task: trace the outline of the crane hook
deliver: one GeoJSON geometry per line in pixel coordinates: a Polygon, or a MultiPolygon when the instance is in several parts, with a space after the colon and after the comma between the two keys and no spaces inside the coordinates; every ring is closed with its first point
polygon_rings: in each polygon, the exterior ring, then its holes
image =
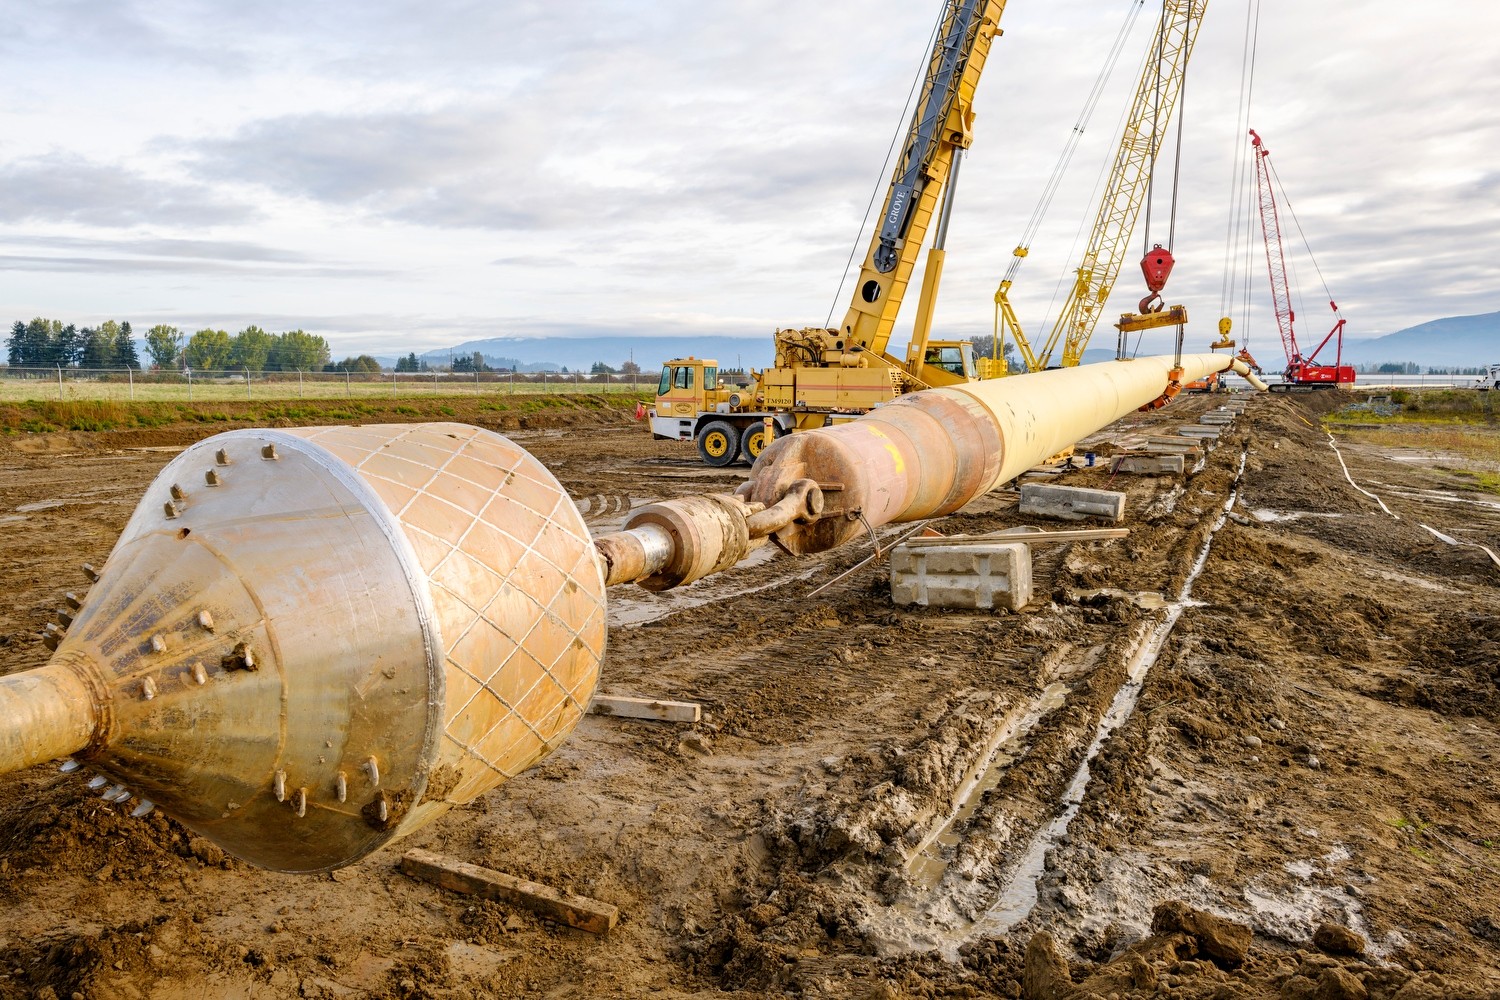
{"type": "Polygon", "coordinates": [[[1165,285],[1174,265],[1175,261],[1171,252],[1156,243],[1151,250],[1142,258],[1140,265],[1149,294],[1139,302],[1139,310],[1142,314],[1160,312],[1165,304],[1159,293],[1165,285]]]}

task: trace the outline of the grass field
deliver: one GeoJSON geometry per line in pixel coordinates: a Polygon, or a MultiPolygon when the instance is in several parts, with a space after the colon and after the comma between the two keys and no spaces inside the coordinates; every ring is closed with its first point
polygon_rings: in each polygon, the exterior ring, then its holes
{"type": "Polygon", "coordinates": [[[291,426],[301,424],[402,422],[426,420],[452,420],[490,425],[498,421],[540,417],[553,420],[589,411],[619,411],[627,414],[643,396],[625,391],[604,393],[526,392],[518,391],[440,395],[411,395],[395,398],[372,396],[349,399],[308,397],[206,400],[188,400],[32,399],[0,402],[0,435],[39,434],[66,431],[109,431],[189,428],[212,424],[215,431],[240,426],[291,426]]]}
{"type": "Polygon", "coordinates": [[[1388,394],[1395,412],[1381,412],[1355,405],[1325,415],[1322,419],[1330,425],[1369,424],[1410,425],[1471,425],[1494,424],[1500,414],[1500,393],[1484,392],[1474,389],[1445,389],[1418,390],[1396,389],[1388,394]]]}
{"type": "Polygon", "coordinates": [[[481,397],[512,393],[627,394],[649,393],[655,390],[656,376],[640,376],[635,382],[595,381],[584,375],[483,375],[477,379],[460,375],[408,374],[375,377],[329,373],[260,375],[188,378],[175,373],[94,374],[63,370],[62,377],[7,374],[0,378],[0,403],[43,400],[68,401],[201,402],[294,399],[348,399],[435,398],[445,396],[481,397]]]}

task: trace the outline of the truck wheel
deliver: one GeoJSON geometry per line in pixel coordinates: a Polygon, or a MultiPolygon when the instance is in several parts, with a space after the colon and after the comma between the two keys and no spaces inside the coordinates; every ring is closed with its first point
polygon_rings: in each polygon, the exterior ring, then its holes
{"type": "Polygon", "coordinates": [[[739,436],[737,430],[731,425],[722,421],[713,421],[704,426],[700,431],[697,438],[697,448],[704,462],[710,466],[717,467],[727,466],[737,459],[739,451],[739,436]]]}
{"type": "MultiPolygon", "coordinates": [[[[755,423],[746,428],[742,434],[740,449],[740,455],[749,464],[753,465],[769,442],[763,423],[755,423]]],[[[772,437],[774,440],[774,431],[772,437]]]]}

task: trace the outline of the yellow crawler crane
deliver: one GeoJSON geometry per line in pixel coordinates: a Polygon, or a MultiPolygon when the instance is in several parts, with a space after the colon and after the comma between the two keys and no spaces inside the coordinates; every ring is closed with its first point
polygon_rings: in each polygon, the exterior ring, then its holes
{"type": "Polygon", "coordinates": [[[844,320],[838,328],[788,328],[775,332],[775,363],[743,387],[720,388],[714,359],[680,358],[666,362],[650,427],[657,438],[696,441],[703,460],[720,467],[741,459],[752,463],[773,436],[843,422],[909,391],[974,381],[977,377],[972,348],[967,341],[930,341],[931,320],[945,258],[944,247],[961,152],[972,144],[973,97],[1004,8],[1004,0],[947,0],[909,128],[844,320]],[[887,353],[890,337],[922,246],[936,217],[936,228],[925,271],[911,340],[904,358],[887,353]]]}
{"type": "MultiPolygon", "coordinates": [[[[1094,224],[1071,291],[1040,352],[1035,351],[1020,325],[1008,296],[1015,273],[1030,249],[1024,245],[1016,247],[1014,258],[995,294],[997,340],[1007,334],[1013,337],[1028,372],[1050,368],[1058,342],[1062,341],[1061,367],[1078,365],[1114,286],[1136,222],[1148,194],[1151,172],[1181,93],[1188,62],[1208,0],[1165,0],[1157,31],[1134,96],[1094,224]]],[[[1175,306],[1129,318],[1136,321],[1131,330],[1186,322],[1186,309],[1175,306]]]]}

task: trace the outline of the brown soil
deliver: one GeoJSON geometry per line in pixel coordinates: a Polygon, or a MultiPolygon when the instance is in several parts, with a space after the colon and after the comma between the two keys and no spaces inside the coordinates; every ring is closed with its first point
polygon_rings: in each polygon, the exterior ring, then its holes
{"type": "MultiPolygon", "coordinates": [[[[1020,614],[893,608],[882,569],[865,569],[810,600],[809,591],[868,554],[863,547],[808,560],[765,559],[671,595],[614,591],[606,692],[702,702],[705,721],[692,727],[590,716],[552,759],[388,851],[327,877],[275,876],[235,862],[159,813],[135,820],[50,765],[0,779],[0,997],[881,997],[1467,998],[1500,996],[1500,796],[1493,775],[1500,734],[1500,572],[1478,548],[1445,544],[1418,524],[1500,551],[1500,497],[1477,490],[1458,462],[1402,463],[1374,444],[1343,448],[1354,481],[1382,497],[1398,520],[1349,486],[1316,417],[1338,394],[1305,398],[1258,397],[1200,469],[1182,478],[1111,477],[1102,466],[1068,473],[1064,483],[1127,491],[1129,539],[1036,548],[1036,599],[1020,614]],[[395,867],[405,848],[424,848],[617,904],[621,923],[603,938],[411,880],[395,867]],[[1191,594],[1123,722],[1101,746],[1067,831],[1046,843],[1033,905],[1007,902],[1032,884],[1022,860],[1040,831],[1064,810],[1067,789],[1130,671],[1132,654],[1192,578],[1191,594]],[[907,864],[999,742],[1000,755],[924,879],[907,864]]],[[[67,592],[87,586],[78,565],[102,562],[147,483],[177,447],[218,425],[10,437],[0,449],[0,673],[44,663],[38,630],[67,592]]],[[[616,527],[630,508],[661,497],[733,488],[745,471],[704,469],[689,446],[656,443],[623,413],[576,408],[536,413],[415,414],[499,425],[553,468],[596,530],[616,527]]],[[[1213,402],[1189,397],[1111,428],[1087,446],[1097,452],[1192,420],[1213,402]]],[[[986,531],[1021,523],[1013,493],[998,492],[942,523],[943,532],[986,531]]]]}

